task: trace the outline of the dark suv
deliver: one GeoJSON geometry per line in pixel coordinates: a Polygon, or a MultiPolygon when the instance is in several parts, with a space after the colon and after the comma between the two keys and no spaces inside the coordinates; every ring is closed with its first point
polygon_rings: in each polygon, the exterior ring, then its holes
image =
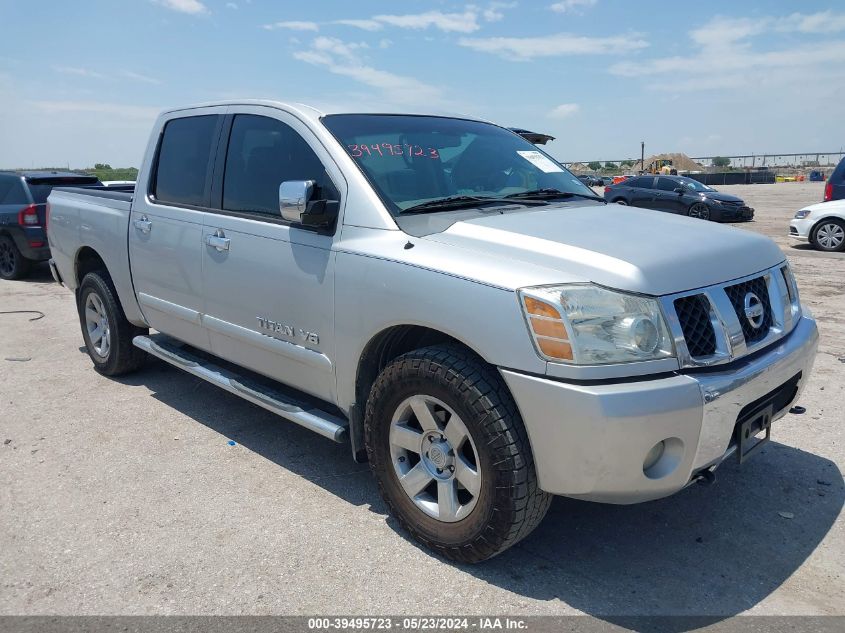
{"type": "Polygon", "coordinates": [[[608,202],[647,208],[679,214],[701,219],[719,221],[729,221],[752,220],[755,210],[747,206],[743,200],[737,197],[719,192],[691,178],[675,176],[643,175],[627,179],[617,184],[605,187],[604,196],[608,202]]]}
{"type": "Polygon", "coordinates": [[[845,156],[831,174],[825,186],[823,201],[828,201],[845,199],[845,156]]]}
{"type": "Polygon", "coordinates": [[[0,172],[0,279],[19,279],[27,275],[33,263],[49,259],[50,254],[46,234],[46,200],[53,186],[91,186],[100,184],[96,177],[67,172],[0,172]]]}

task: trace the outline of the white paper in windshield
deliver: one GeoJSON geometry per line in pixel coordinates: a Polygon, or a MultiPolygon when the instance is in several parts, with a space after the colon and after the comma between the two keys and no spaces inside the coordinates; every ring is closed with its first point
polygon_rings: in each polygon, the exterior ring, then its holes
{"type": "Polygon", "coordinates": [[[564,171],[562,169],[539,151],[516,151],[521,157],[530,162],[541,170],[546,173],[560,172],[564,171]]]}

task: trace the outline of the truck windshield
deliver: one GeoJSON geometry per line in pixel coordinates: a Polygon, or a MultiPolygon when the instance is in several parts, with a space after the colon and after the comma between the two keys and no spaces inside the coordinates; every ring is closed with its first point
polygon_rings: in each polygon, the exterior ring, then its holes
{"type": "Polygon", "coordinates": [[[520,195],[543,190],[547,200],[553,191],[560,192],[562,198],[577,196],[595,198],[594,193],[554,159],[515,133],[491,124],[463,119],[430,116],[349,114],[324,116],[322,122],[343,146],[368,179],[391,213],[397,215],[410,208],[432,201],[459,196],[500,199],[508,196],[518,199],[520,195]]]}

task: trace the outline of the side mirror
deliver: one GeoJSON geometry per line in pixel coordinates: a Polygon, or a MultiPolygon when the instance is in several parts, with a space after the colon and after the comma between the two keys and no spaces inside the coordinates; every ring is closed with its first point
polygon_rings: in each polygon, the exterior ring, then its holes
{"type": "Polygon", "coordinates": [[[282,182],[279,188],[279,209],[282,217],[289,222],[302,223],[302,216],[306,213],[307,205],[313,194],[314,188],[316,183],[312,180],[305,181],[288,181],[282,182]]]}
{"type": "Polygon", "coordinates": [[[676,187],[674,190],[675,193],[682,194],[686,193],[686,189],[682,187],[676,187]]]}

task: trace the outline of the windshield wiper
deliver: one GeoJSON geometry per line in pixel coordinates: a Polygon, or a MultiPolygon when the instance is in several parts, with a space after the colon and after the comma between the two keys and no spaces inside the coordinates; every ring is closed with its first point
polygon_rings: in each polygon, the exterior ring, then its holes
{"type": "Polygon", "coordinates": [[[520,200],[508,197],[475,196],[467,195],[456,195],[432,200],[409,207],[401,211],[401,214],[407,214],[431,212],[450,209],[469,208],[476,207],[482,204],[498,203],[499,204],[530,204],[534,203],[547,204],[538,199],[534,200],[520,200]]]}
{"type": "Polygon", "coordinates": [[[552,188],[541,188],[508,195],[504,198],[520,200],[526,199],[531,200],[541,200],[559,198],[566,198],[575,197],[606,202],[602,197],[574,192],[565,192],[552,188]]]}

